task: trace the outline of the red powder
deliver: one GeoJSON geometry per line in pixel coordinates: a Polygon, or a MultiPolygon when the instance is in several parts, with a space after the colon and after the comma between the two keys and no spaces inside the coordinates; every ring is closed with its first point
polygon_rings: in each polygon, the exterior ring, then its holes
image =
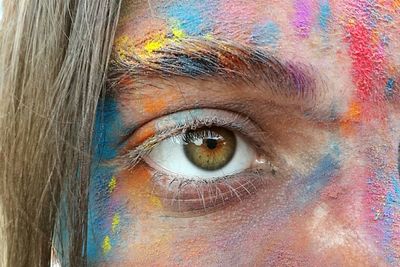
{"type": "Polygon", "coordinates": [[[386,110],[383,105],[385,97],[385,82],[386,78],[385,71],[385,60],[383,48],[379,42],[376,31],[360,22],[349,23],[347,27],[347,41],[349,44],[349,54],[352,60],[352,72],[353,80],[356,86],[356,90],[353,101],[361,102],[360,116],[363,121],[370,121],[373,119],[382,118],[386,118],[386,110]]]}
{"type": "Polygon", "coordinates": [[[372,31],[368,29],[362,24],[348,25],[348,31],[349,35],[348,40],[350,44],[349,50],[350,56],[353,62],[352,66],[353,68],[353,77],[357,87],[357,98],[363,102],[367,101],[368,102],[383,96],[383,90],[377,90],[379,89],[383,89],[382,78],[384,57],[379,48],[379,44],[374,40],[372,31]]]}

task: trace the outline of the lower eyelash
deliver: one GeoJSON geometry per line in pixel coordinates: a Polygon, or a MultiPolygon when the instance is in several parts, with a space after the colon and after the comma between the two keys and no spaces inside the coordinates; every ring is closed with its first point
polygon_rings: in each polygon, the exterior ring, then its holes
{"type": "Polygon", "coordinates": [[[169,210],[180,215],[187,213],[195,213],[204,214],[226,206],[242,200],[256,193],[260,187],[265,186],[271,178],[272,171],[268,171],[263,169],[252,169],[236,174],[218,178],[212,181],[208,180],[188,180],[187,178],[173,175],[168,175],[158,171],[154,171],[153,178],[153,194],[162,199],[164,206],[169,210]]]}

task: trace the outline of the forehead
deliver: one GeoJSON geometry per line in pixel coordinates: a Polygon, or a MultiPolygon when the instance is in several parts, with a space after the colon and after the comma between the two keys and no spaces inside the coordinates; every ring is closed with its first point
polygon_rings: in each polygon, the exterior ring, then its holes
{"type": "Polygon", "coordinates": [[[381,31],[389,26],[395,25],[399,15],[400,0],[285,0],[281,1],[275,0],[256,0],[252,1],[234,0],[209,0],[199,1],[195,0],[155,1],[140,1],[126,0],[122,6],[120,30],[139,33],[145,31],[151,24],[153,28],[166,26],[179,28],[189,35],[193,36],[210,34],[223,36],[238,39],[251,40],[265,43],[269,40],[258,40],[259,35],[266,35],[278,37],[280,31],[284,31],[283,35],[290,36],[295,35],[300,38],[311,38],[315,33],[322,34],[328,34],[345,26],[360,23],[374,31],[381,31]]]}
{"type": "Polygon", "coordinates": [[[327,76],[328,85],[336,91],[345,90],[349,91],[358,90],[358,97],[364,100],[371,97],[370,93],[377,87],[381,89],[388,85],[390,90],[391,81],[397,80],[400,57],[399,27],[400,23],[400,0],[256,0],[252,1],[236,0],[208,0],[142,1],[126,0],[123,5],[114,47],[122,58],[133,54],[145,59],[153,56],[155,52],[168,46],[192,38],[204,40],[226,40],[239,44],[261,48],[282,59],[304,63],[318,68],[322,75],[327,76]]]}
{"type": "MultiPolygon", "coordinates": [[[[357,42],[364,46],[379,47],[379,54],[384,50],[390,55],[399,54],[400,50],[398,40],[400,16],[400,0],[256,0],[252,1],[236,0],[207,0],[201,1],[195,0],[151,1],[125,0],[123,4],[116,39],[117,46],[131,47],[130,52],[139,54],[145,50],[152,52],[172,41],[175,42],[185,38],[222,39],[253,46],[261,47],[281,56],[290,58],[299,56],[299,51],[305,52],[305,57],[315,56],[322,57],[335,54],[336,58],[347,56],[348,46],[352,41],[352,37],[357,38],[357,42]]],[[[394,65],[398,65],[399,57],[391,56],[394,65]]]]}

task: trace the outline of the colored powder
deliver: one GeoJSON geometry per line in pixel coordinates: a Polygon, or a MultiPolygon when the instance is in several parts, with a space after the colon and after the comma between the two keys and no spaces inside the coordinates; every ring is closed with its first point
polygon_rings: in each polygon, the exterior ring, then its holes
{"type": "Polygon", "coordinates": [[[168,102],[165,100],[168,100],[164,97],[160,98],[156,97],[145,97],[147,98],[143,98],[142,103],[141,103],[143,107],[143,112],[151,114],[156,114],[158,113],[167,107],[168,102]]]}
{"type": "Polygon", "coordinates": [[[385,232],[384,230],[383,244],[385,248],[386,254],[386,258],[389,263],[394,263],[394,256],[390,249],[393,237],[393,228],[392,228],[394,221],[394,209],[392,205],[394,205],[391,203],[395,202],[395,200],[392,193],[389,192],[386,197],[386,199],[384,209],[384,226],[385,232]]]}
{"type": "Polygon", "coordinates": [[[182,29],[177,26],[178,27],[173,27],[171,31],[172,31],[174,41],[179,41],[185,38],[186,38],[186,34],[182,29]]]}
{"type": "Polygon", "coordinates": [[[115,40],[115,45],[114,43],[115,50],[118,55],[122,60],[126,60],[129,57],[135,54],[135,45],[132,39],[129,37],[125,35],[123,35],[115,40]]]}
{"type": "MultiPolygon", "coordinates": [[[[395,197],[396,195],[396,199],[395,203],[400,207],[400,183],[398,179],[394,176],[392,179],[392,181],[395,197]]],[[[400,166],[399,167],[400,169],[400,166]]]]}
{"type": "Polygon", "coordinates": [[[215,74],[218,68],[217,61],[216,57],[214,60],[204,59],[201,57],[195,57],[191,58],[186,55],[175,55],[174,57],[164,58],[162,65],[166,71],[170,69],[175,72],[185,76],[194,77],[199,76],[210,75],[215,74]]]}
{"type": "Polygon", "coordinates": [[[89,192],[88,221],[87,254],[89,262],[98,260],[107,252],[111,249],[111,239],[109,235],[113,217],[116,211],[122,212],[124,208],[123,203],[113,199],[111,193],[117,187],[117,180],[114,176],[116,169],[105,163],[115,158],[118,154],[118,149],[120,145],[121,137],[126,135],[128,130],[124,127],[117,103],[114,98],[106,98],[104,102],[100,101],[96,113],[96,117],[93,141],[93,158],[91,166],[92,174],[90,180],[89,192]]]}
{"type": "Polygon", "coordinates": [[[382,34],[384,35],[382,35],[380,40],[383,45],[388,46],[389,46],[390,41],[390,37],[386,35],[382,34]]]}
{"type": "Polygon", "coordinates": [[[400,0],[394,0],[393,3],[393,8],[396,9],[400,9],[400,0]]]}
{"type": "Polygon", "coordinates": [[[298,180],[301,184],[298,188],[305,188],[299,191],[299,197],[298,195],[299,204],[304,204],[311,200],[321,189],[329,183],[331,179],[336,173],[340,168],[340,163],[338,159],[337,159],[340,155],[340,146],[336,143],[332,143],[330,147],[330,151],[320,159],[315,168],[312,172],[303,179],[298,180]]]}
{"type": "Polygon", "coordinates": [[[120,223],[120,218],[119,214],[115,214],[112,221],[112,232],[115,233],[120,223]]]}
{"type": "Polygon", "coordinates": [[[392,176],[392,182],[393,190],[387,193],[385,200],[384,211],[384,224],[383,222],[384,229],[383,244],[385,249],[387,261],[392,264],[395,263],[395,259],[398,257],[397,252],[392,249],[398,247],[398,244],[394,243],[396,241],[396,237],[398,230],[395,229],[396,225],[395,226],[396,219],[395,214],[398,213],[400,206],[400,184],[396,175],[392,176]]]}
{"type": "Polygon", "coordinates": [[[294,17],[294,25],[299,36],[303,38],[307,38],[310,34],[313,21],[312,6],[311,0],[295,0],[294,3],[295,14],[294,17]]]}
{"type": "Polygon", "coordinates": [[[110,181],[108,186],[109,190],[110,194],[111,193],[115,190],[117,183],[116,179],[113,175],[110,181]]]}
{"type": "Polygon", "coordinates": [[[152,40],[148,41],[144,47],[144,49],[148,56],[149,55],[150,55],[156,51],[161,49],[162,48],[166,46],[167,40],[166,35],[163,33],[159,33],[161,34],[156,35],[152,40]]]}
{"type": "Polygon", "coordinates": [[[341,133],[345,136],[349,136],[356,133],[356,129],[355,127],[361,120],[362,107],[360,103],[356,101],[353,101],[350,105],[347,111],[343,116],[340,121],[340,127],[341,133]]]}
{"type": "Polygon", "coordinates": [[[169,44],[173,43],[174,42],[178,42],[187,37],[187,36],[183,29],[181,28],[180,27],[180,23],[177,21],[175,21],[172,26],[170,34],[164,33],[166,32],[160,33],[159,33],[152,38],[145,44],[144,48],[144,52],[139,54],[140,57],[145,58],[152,56],[154,52],[156,52],[163,49],[164,48],[169,44]]]}
{"type": "Polygon", "coordinates": [[[350,57],[352,58],[353,78],[357,87],[357,96],[361,101],[372,100],[374,92],[376,74],[381,73],[383,57],[377,46],[377,44],[373,42],[372,33],[362,24],[358,23],[348,25],[349,40],[350,44],[349,49],[350,57]]]}
{"type": "Polygon", "coordinates": [[[191,36],[198,36],[203,34],[203,29],[204,29],[203,25],[204,21],[203,20],[202,15],[199,9],[195,7],[195,1],[191,1],[183,3],[178,1],[171,6],[167,8],[166,14],[170,20],[174,23],[179,22],[179,27],[187,34],[191,36]]]}
{"type": "Polygon", "coordinates": [[[103,241],[102,247],[104,255],[105,254],[107,254],[112,248],[111,241],[109,236],[106,236],[103,241]]]}
{"type": "Polygon", "coordinates": [[[152,205],[153,206],[157,208],[161,208],[162,206],[161,200],[156,196],[154,196],[154,195],[150,197],[149,200],[152,205]]]}
{"type": "Polygon", "coordinates": [[[260,25],[256,25],[252,34],[251,38],[251,42],[257,45],[263,46],[267,46],[276,47],[278,40],[279,42],[281,32],[280,31],[279,26],[275,23],[271,21],[265,23],[260,25]]]}
{"type": "Polygon", "coordinates": [[[392,97],[394,93],[395,81],[393,78],[389,78],[386,85],[385,90],[386,96],[388,97],[392,97]]]}
{"type": "Polygon", "coordinates": [[[323,32],[328,32],[329,28],[329,24],[331,17],[331,9],[330,5],[329,0],[320,0],[320,8],[319,21],[319,25],[323,32]]]}

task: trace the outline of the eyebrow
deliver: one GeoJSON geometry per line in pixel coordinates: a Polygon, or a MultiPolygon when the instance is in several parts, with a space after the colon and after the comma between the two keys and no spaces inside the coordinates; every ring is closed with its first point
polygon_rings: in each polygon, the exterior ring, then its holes
{"type": "Polygon", "coordinates": [[[181,77],[202,80],[206,80],[219,78],[225,81],[241,81],[259,87],[266,87],[274,93],[288,97],[297,97],[309,99],[314,98],[318,91],[318,95],[325,93],[326,87],[318,88],[317,83],[318,76],[316,71],[308,65],[280,60],[267,51],[251,46],[241,45],[227,41],[219,40],[189,39],[183,41],[172,43],[157,51],[153,52],[150,57],[141,57],[135,54],[122,57],[114,51],[109,67],[108,78],[109,87],[118,94],[128,90],[132,90],[132,84],[127,87],[124,78],[129,77],[135,82],[145,79],[158,78],[172,78],[181,77]]]}

